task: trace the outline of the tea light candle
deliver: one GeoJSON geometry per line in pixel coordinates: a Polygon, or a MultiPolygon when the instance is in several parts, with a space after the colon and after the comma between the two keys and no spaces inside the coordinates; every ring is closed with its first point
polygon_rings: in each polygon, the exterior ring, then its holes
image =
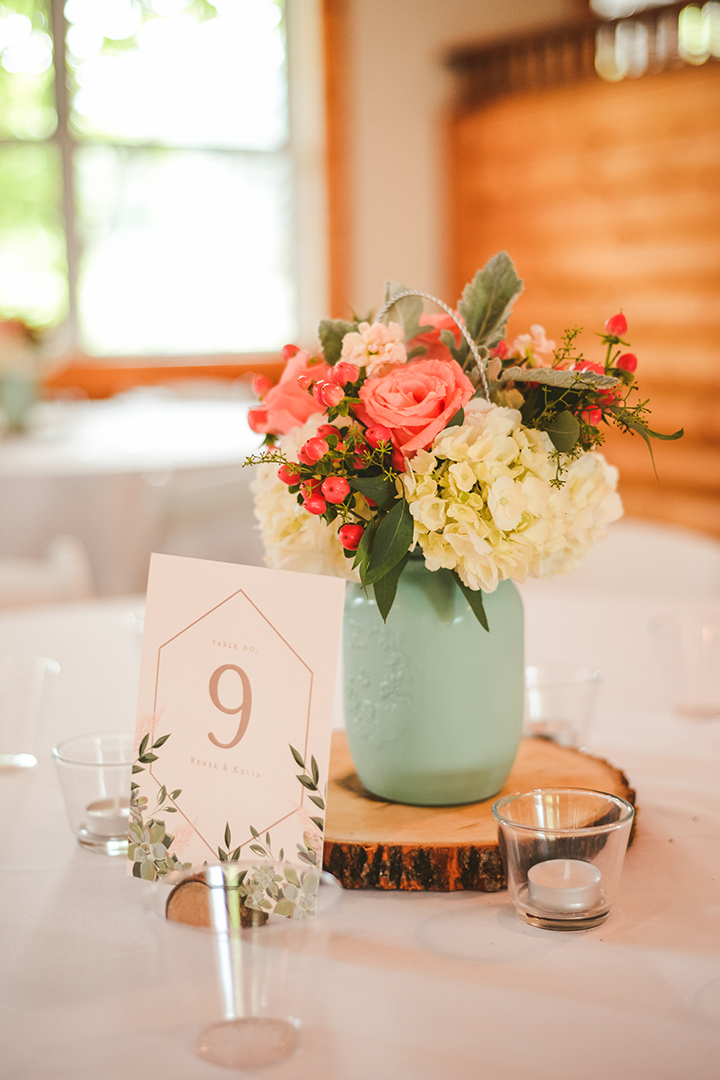
{"type": "Polygon", "coordinates": [[[581,860],[565,859],[554,859],[535,864],[528,870],[528,894],[530,903],[538,909],[545,912],[572,913],[587,911],[597,907],[601,900],[601,872],[593,864],[581,860]]]}
{"type": "Polygon", "coordinates": [[[110,798],[96,801],[88,805],[86,809],[86,826],[89,832],[97,836],[112,838],[123,837],[127,836],[129,821],[129,800],[125,798],[110,798]]]}

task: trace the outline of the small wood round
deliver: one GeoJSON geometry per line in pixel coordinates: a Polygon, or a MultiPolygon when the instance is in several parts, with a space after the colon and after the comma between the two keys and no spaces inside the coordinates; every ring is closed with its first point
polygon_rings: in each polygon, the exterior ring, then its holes
{"type": "Polygon", "coordinates": [[[543,787],[581,787],[622,796],[634,805],[636,796],[622,772],[600,758],[538,738],[524,738],[506,785],[498,794],[482,802],[452,807],[420,807],[388,802],[365,791],[355,772],[344,731],[333,734],[330,768],[323,865],[345,888],[455,891],[462,890],[498,891],[506,887],[497,838],[497,825],[491,814],[492,803],[501,795],[543,787]]]}

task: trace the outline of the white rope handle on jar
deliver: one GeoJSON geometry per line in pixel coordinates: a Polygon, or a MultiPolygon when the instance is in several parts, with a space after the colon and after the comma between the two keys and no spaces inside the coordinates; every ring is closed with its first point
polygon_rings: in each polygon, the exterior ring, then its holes
{"type": "Polygon", "coordinates": [[[485,398],[489,400],[490,396],[484,363],[481,358],[476,344],[473,340],[460,316],[441,300],[431,294],[418,290],[407,290],[398,294],[385,303],[376,317],[377,322],[381,321],[384,317],[398,301],[406,297],[417,296],[432,301],[445,311],[454,320],[467,344],[474,359],[479,372],[485,398]]]}

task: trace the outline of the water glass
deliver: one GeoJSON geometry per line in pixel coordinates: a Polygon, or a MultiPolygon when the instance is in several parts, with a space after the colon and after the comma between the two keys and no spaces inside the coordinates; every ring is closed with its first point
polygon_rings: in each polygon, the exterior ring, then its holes
{"type": "Polygon", "coordinates": [[[564,746],[581,748],[585,746],[594,708],[597,689],[603,678],[603,672],[590,666],[578,667],[567,663],[541,666],[528,666],[525,671],[526,706],[524,728],[524,734],[547,737],[564,746]]]}
{"type": "Polygon", "coordinates": [[[134,737],[129,731],[81,735],[66,739],[52,749],[71,827],[82,847],[95,852],[111,855],[126,855],[128,846],[129,806],[134,737]]]}
{"type": "Polygon", "coordinates": [[[589,929],[605,921],[616,895],[634,816],[634,807],[622,797],[587,789],[546,788],[504,796],[493,804],[492,813],[498,823],[499,843],[511,898],[520,920],[545,929],[568,931],[589,929]]]}
{"type": "Polygon", "coordinates": [[[670,705],[677,716],[693,720],[710,720],[720,718],[720,610],[700,612],[676,611],[649,620],[646,628],[653,641],[670,705]]]}
{"type": "Polygon", "coordinates": [[[311,865],[298,863],[255,861],[230,861],[169,873],[148,887],[148,903],[156,916],[177,1018],[198,1031],[193,1051],[205,1061],[237,1069],[270,1064],[288,1057],[301,1044],[303,1023],[310,1018],[317,1022],[318,996],[322,988],[322,964],[327,947],[332,914],[343,891],[334,877],[311,865]]]}
{"type": "Polygon", "coordinates": [[[4,654],[0,656],[0,771],[28,770],[37,766],[36,747],[37,733],[48,686],[61,670],[59,664],[53,660],[41,657],[4,654]]]}

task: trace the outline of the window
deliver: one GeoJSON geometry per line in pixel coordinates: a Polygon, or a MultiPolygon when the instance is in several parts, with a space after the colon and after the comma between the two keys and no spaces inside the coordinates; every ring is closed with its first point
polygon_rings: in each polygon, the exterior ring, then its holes
{"type": "MultiPolygon", "coordinates": [[[[276,0],[1,0],[0,5],[0,313],[47,326],[64,324],[74,345],[96,356],[258,352],[273,350],[296,337],[306,319],[298,308],[309,301],[294,227],[305,206],[318,201],[297,178],[296,160],[309,160],[316,179],[320,140],[313,130],[310,158],[290,137],[285,8],[302,11],[299,2],[276,0]]],[[[299,26],[298,42],[308,41],[307,27],[299,26]]],[[[322,286],[322,270],[308,275],[322,286]]],[[[304,20],[317,4],[307,3],[304,20]]]]}

